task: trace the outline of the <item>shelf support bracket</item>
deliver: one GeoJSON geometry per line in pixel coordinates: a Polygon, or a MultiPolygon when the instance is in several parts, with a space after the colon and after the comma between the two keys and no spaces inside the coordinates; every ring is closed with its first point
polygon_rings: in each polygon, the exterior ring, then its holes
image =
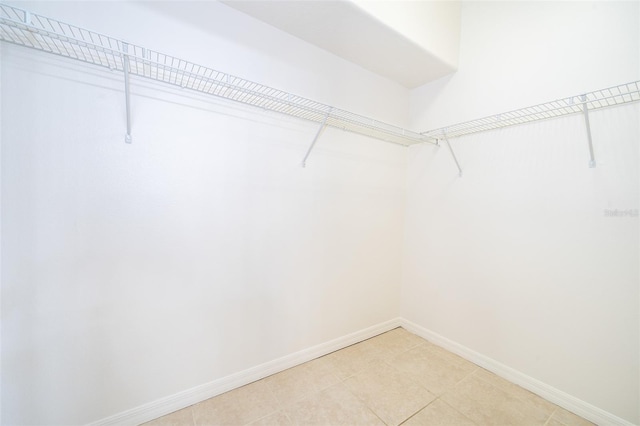
{"type": "Polygon", "coordinates": [[[581,95],[581,99],[583,102],[583,110],[586,127],[588,142],[590,158],[589,165],[590,168],[595,168],[596,164],[592,140],[588,110],[587,101],[587,95],[581,95]]]}
{"type": "Polygon", "coordinates": [[[130,93],[129,70],[129,66],[128,45],[124,42],[123,67],[124,76],[125,94],[126,116],[126,128],[125,143],[131,144],[132,140],[131,133],[131,124],[130,101],[130,93]]]}
{"type": "Polygon", "coordinates": [[[318,139],[320,135],[326,126],[326,123],[330,113],[330,112],[331,111],[327,112],[315,136],[304,157],[302,163],[302,167],[305,168],[306,166],[306,162],[318,139]]]}
{"type": "Polygon", "coordinates": [[[461,167],[456,156],[448,139],[445,133],[443,133],[443,137],[449,150],[458,169],[459,173],[459,177],[462,177],[463,172],[461,167]]]}

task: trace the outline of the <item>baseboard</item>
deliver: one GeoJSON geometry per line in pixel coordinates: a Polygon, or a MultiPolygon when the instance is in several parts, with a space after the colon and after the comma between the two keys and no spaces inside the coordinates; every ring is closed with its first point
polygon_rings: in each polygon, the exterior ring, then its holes
{"type": "Polygon", "coordinates": [[[121,425],[138,425],[255,381],[375,336],[399,326],[470,361],[574,413],[599,425],[633,426],[633,424],[601,409],[561,391],[434,332],[405,319],[397,318],[347,335],[239,372],[131,409],[91,423],[94,426],[121,425]]]}
{"type": "Polygon", "coordinates": [[[576,414],[599,425],[609,425],[632,426],[634,424],[601,409],[518,371],[434,332],[405,319],[401,319],[401,326],[407,330],[466,359],[471,362],[488,370],[546,399],[551,402],[576,414]]]}
{"type": "Polygon", "coordinates": [[[178,410],[271,375],[367,339],[400,326],[402,321],[399,317],[321,344],[294,353],[190,389],[174,394],[91,423],[96,426],[117,425],[138,425],[178,410]]]}

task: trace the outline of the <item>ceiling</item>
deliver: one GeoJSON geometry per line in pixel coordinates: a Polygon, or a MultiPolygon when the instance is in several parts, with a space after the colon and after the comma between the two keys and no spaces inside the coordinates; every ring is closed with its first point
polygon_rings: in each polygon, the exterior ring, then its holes
{"type": "Polygon", "coordinates": [[[459,37],[459,2],[453,1],[429,2],[410,1],[312,0],[300,1],[267,0],[231,1],[222,1],[229,6],[378,74],[409,88],[415,88],[456,71],[459,37]]]}

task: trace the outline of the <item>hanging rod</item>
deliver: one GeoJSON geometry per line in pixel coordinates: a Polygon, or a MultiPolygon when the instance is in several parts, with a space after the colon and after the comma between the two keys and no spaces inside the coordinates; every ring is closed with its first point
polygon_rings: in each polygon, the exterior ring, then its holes
{"type": "Polygon", "coordinates": [[[299,96],[149,49],[21,9],[0,3],[0,40],[123,72],[127,69],[129,76],[138,76],[203,93],[318,123],[326,121],[326,125],[384,141],[405,146],[425,142],[436,143],[431,139],[421,134],[341,109],[336,108],[299,96]]]}
{"type": "Polygon", "coordinates": [[[553,101],[508,112],[494,115],[445,127],[424,132],[421,134],[432,139],[441,138],[444,133],[449,138],[453,138],[480,132],[521,124],[564,116],[572,114],[585,114],[589,111],[634,102],[640,101],[640,80],[628,83],[553,101]]]}

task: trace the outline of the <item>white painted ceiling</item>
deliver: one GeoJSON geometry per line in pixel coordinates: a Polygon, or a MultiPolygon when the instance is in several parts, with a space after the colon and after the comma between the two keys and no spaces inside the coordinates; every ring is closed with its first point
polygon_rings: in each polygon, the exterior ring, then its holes
{"type": "Polygon", "coordinates": [[[415,1],[311,0],[241,0],[228,0],[223,3],[242,12],[392,80],[408,88],[418,87],[455,71],[457,66],[457,53],[459,38],[459,2],[452,1],[440,2],[415,1]]]}

